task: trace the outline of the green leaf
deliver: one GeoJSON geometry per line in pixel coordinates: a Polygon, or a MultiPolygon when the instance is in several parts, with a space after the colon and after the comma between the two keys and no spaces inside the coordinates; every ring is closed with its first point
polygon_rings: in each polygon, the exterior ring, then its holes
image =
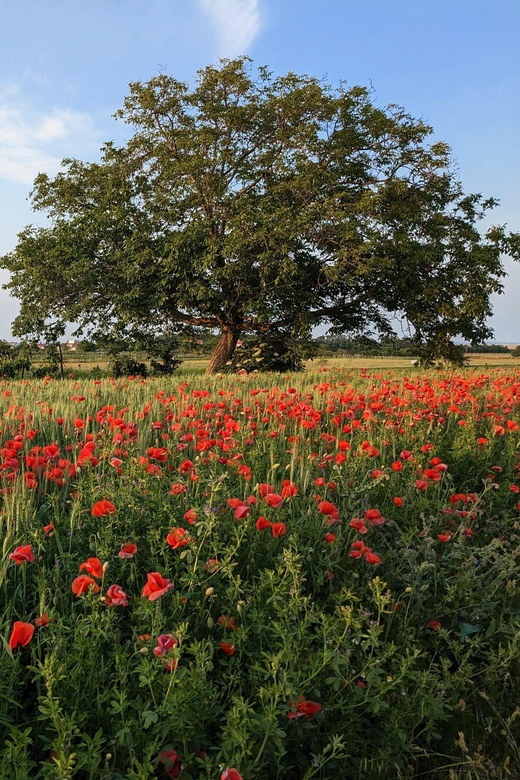
{"type": "Polygon", "coordinates": [[[463,643],[467,640],[468,636],[479,631],[481,627],[466,623],[459,622],[460,638],[460,642],[463,643]]]}
{"type": "Polygon", "coordinates": [[[158,714],[153,711],[146,711],[142,713],[142,717],[144,718],[144,722],[143,727],[145,730],[149,728],[152,723],[156,723],[158,719],[158,714]]]}

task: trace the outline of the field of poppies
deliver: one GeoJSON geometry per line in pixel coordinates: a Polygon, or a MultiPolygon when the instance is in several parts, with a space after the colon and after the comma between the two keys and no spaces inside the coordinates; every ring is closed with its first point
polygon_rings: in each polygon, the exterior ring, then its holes
{"type": "Polygon", "coordinates": [[[253,375],[205,377],[185,370],[167,378],[4,381],[0,389],[0,543],[0,777],[69,779],[293,780],[365,778],[507,778],[520,776],[520,437],[520,370],[444,372],[347,370],[331,367],[299,376],[253,375]]]}

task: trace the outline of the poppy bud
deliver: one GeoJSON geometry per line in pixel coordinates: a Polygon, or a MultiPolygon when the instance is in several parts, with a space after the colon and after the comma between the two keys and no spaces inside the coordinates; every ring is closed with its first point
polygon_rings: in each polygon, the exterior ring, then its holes
{"type": "Polygon", "coordinates": [[[103,575],[105,574],[109,567],[109,563],[107,560],[103,565],[103,575]]]}
{"type": "Polygon", "coordinates": [[[111,753],[107,753],[105,757],[106,760],[109,761],[112,759],[112,755],[111,753]]]}
{"type": "Polygon", "coordinates": [[[207,624],[208,628],[212,628],[214,624],[214,622],[211,616],[209,616],[207,620],[207,624]]]}
{"type": "Polygon", "coordinates": [[[239,601],[236,606],[237,612],[241,613],[242,609],[242,608],[245,603],[244,601],[239,601]]]}
{"type": "Polygon", "coordinates": [[[411,587],[407,587],[405,590],[406,593],[410,593],[412,592],[412,588],[411,587]]]}
{"type": "Polygon", "coordinates": [[[208,587],[205,593],[206,597],[210,597],[214,592],[214,588],[212,587],[208,587]]]}
{"type": "Polygon", "coordinates": [[[148,652],[148,648],[144,647],[142,648],[140,648],[139,652],[142,654],[147,654],[148,652]]]}

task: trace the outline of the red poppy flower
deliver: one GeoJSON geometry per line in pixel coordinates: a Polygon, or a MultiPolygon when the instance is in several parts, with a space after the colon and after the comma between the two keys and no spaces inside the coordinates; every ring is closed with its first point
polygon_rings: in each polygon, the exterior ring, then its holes
{"type": "Polygon", "coordinates": [[[15,621],[9,641],[9,649],[12,650],[19,645],[23,647],[27,645],[31,640],[33,636],[35,628],[32,624],[19,621],[15,621]]]}
{"type": "Polygon", "coordinates": [[[424,480],[416,480],[416,485],[419,490],[423,490],[427,489],[428,485],[428,482],[424,480]]]}
{"type": "Polygon", "coordinates": [[[446,542],[450,540],[452,534],[453,533],[448,531],[442,534],[438,534],[438,537],[441,542],[446,542]]]}
{"type": "Polygon", "coordinates": [[[157,645],[153,651],[157,657],[161,657],[168,653],[172,649],[178,646],[178,642],[177,638],[170,634],[165,634],[158,636],[157,645]]]}
{"type": "Polygon", "coordinates": [[[88,558],[87,561],[82,563],[79,567],[79,571],[83,570],[83,569],[93,576],[99,579],[103,578],[103,566],[98,558],[88,558]]]}
{"type": "Polygon", "coordinates": [[[296,485],[289,480],[283,480],[282,486],[281,497],[286,498],[297,495],[298,489],[296,485]]]}
{"type": "Polygon", "coordinates": [[[467,498],[468,497],[464,494],[454,494],[449,497],[449,500],[451,504],[455,504],[461,502],[466,502],[467,498]]]}
{"type": "Polygon", "coordinates": [[[244,780],[240,774],[237,769],[233,768],[227,768],[221,775],[221,780],[244,780]]]}
{"type": "Polygon", "coordinates": [[[21,565],[25,561],[29,562],[33,562],[35,560],[35,556],[32,552],[31,545],[26,545],[17,547],[9,556],[10,559],[15,561],[17,565],[21,565]]]}
{"type": "Polygon", "coordinates": [[[260,516],[257,521],[255,525],[258,531],[271,527],[272,523],[262,516],[260,516]]]}
{"type": "Polygon", "coordinates": [[[318,505],[318,511],[323,514],[326,515],[332,519],[335,519],[339,517],[339,512],[335,505],[330,502],[326,501],[321,501],[318,505]]]}
{"type": "Polygon", "coordinates": [[[226,502],[231,508],[235,510],[234,514],[236,519],[238,520],[242,519],[247,516],[250,510],[250,506],[247,506],[241,499],[235,498],[229,498],[226,502]]]}
{"type": "Polygon", "coordinates": [[[127,595],[121,587],[116,584],[112,584],[107,590],[106,596],[104,598],[105,604],[108,606],[128,606],[128,599],[127,595]]]}
{"type": "Polygon", "coordinates": [[[44,534],[46,538],[48,538],[54,530],[53,522],[51,519],[51,522],[47,525],[43,527],[44,534]]]}
{"type": "Polygon", "coordinates": [[[441,623],[436,620],[432,620],[427,623],[427,627],[428,627],[435,631],[440,629],[441,627],[441,623]]]}
{"type": "Polygon", "coordinates": [[[114,505],[110,501],[106,500],[102,500],[94,504],[92,511],[92,516],[99,517],[107,516],[117,511],[114,505]]]}
{"type": "Polygon", "coordinates": [[[261,496],[264,497],[270,493],[274,493],[274,487],[265,483],[260,483],[259,487],[259,491],[261,496]]]}
{"type": "Polygon", "coordinates": [[[393,500],[394,505],[398,506],[399,507],[403,506],[404,502],[404,501],[402,498],[398,497],[394,497],[393,500]]]}
{"type": "Polygon", "coordinates": [[[147,583],[144,587],[142,594],[142,597],[148,597],[149,601],[154,601],[164,595],[169,590],[175,586],[167,579],[163,577],[158,572],[154,572],[147,575],[147,583]]]}
{"type": "Polygon", "coordinates": [[[349,554],[350,557],[355,558],[359,558],[363,556],[369,549],[362,541],[356,541],[352,543],[352,550],[349,554]]]}
{"type": "Polygon", "coordinates": [[[251,468],[244,464],[242,464],[239,468],[238,472],[240,476],[241,476],[247,481],[251,479],[252,477],[252,472],[251,468]]]}
{"type": "Polygon", "coordinates": [[[163,765],[168,776],[173,779],[177,778],[181,771],[182,761],[174,749],[164,750],[160,755],[160,761],[163,765]]]}
{"type": "Polygon", "coordinates": [[[282,505],[283,500],[282,496],[275,493],[268,493],[263,500],[271,507],[278,508],[282,505]]]}
{"type": "Polygon", "coordinates": [[[374,553],[370,551],[366,553],[365,558],[368,564],[375,565],[382,564],[382,561],[379,556],[374,553]]]}
{"type": "Polygon", "coordinates": [[[333,543],[335,540],[336,542],[336,538],[333,534],[329,533],[325,535],[325,541],[328,543],[333,543]]]}
{"type": "Polygon", "coordinates": [[[183,527],[179,527],[177,528],[173,528],[167,536],[166,540],[172,549],[176,549],[185,545],[192,541],[183,527]]]}
{"type": "Polygon", "coordinates": [[[369,522],[370,526],[384,524],[387,518],[382,517],[378,509],[368,509],[365,513],[365,517],[369,522]]]}
{"type": "Polygon", "coordinates": [[[364,534],[368,532],[368,528],[366,527],[363,519],[361,519],[353,518],[350,522],[350,527],[353,528],[359,532],[359,533],[364,534]]]}
{"type": "Polygon", "coordinates": [[[316,713],[321,711],[321,705],[315,702],[305,699],[302,695],[295,707],[296,711],[287,714],[287,719],[292,719],[305,716],[309,719],[315,715],[316,713]]]}
{"type": "Polygon", "coordinates": [[[90,587],[93,587],[93,593],[99,593],[99,587],[95,581],[90,577],[86,575],[81,575],[76,577],[72,583],[72,592],[78,597],[83,594],[89,591],[90,587]]]}
{"type": "Polygon", "coordinates": [[[226,654],[230,656],[234,654],[236,650],[236,646],[233,643],[229,642],[221,642],[220,645],[221,650],[226,654]]]}
{"type": "Polygon", "coordinates": [[[169,490],[170,495],[178,495],[182,494],[186,491],[186,487],[183,485],[178,483],[174,483],[171,487],[170,492],[169,490]]]}
{"type": "Polygon", "coordinates": [[[271,527],[273,537],[276,538],[286,533],[286,526],[285,524],[280,522],[281,523],[273,523],[271,527]]]}
{"type": "Polygon", "coordinates": [[[55,458],[59,454],[60,450],[59,446],[56,444],[52,444],[44,447],[43,450],[45,454],[48,458],[55,458]]]}
{"type": "MultiPolygon", "coordinates": [[[[37,617],[35,620],[35,623],[37,627],[48,627],[50,622],[50,621],[46,613],[42,613],[41,617],[37,617]]],[[[54,620],[54,618],[51,619],[54,620]]]]}
{"type": "Polygon", "coordinates": [[[185,519],[188,523],[192,525],[195,524],[195,523],[198,518],[198,516],[194,509],[190,509],[184,514],[183,519],[185,519]]]}
{"type": "Polygon", "coordinates": [[[125,559],[132,558],[136,554],[137,550],[137,546],[133,543],[121,544],[121,549],[118,554],[121,559],[125,559]]]}
{"type": "Polygon", "coordinates": [[[206,572],[213,573],[217,571],[218,569],[218,563],[217,559],[210,559],[204,564],[204,568],[206,572]]]}

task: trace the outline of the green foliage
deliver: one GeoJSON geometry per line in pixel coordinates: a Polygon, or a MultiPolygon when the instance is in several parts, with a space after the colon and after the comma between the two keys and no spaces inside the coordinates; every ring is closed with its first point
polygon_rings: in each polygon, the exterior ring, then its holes
{"type": "Polygon", "coordinates": [[[77,349],[78,353],[89,353],[98,351],[98,346],[96,342],[92,340],[82,339],[84,340],[79,341],[77,349]]]}
{"type": "Polygon", "coordinates": [[[240,334],[289,327],[308,337],[313,326],[329,323],[340,333],[391,332],[394,314],[405,318],[424,347],[424,358],[458,359],[451,340],[458,336],[475,343],[489,338],[490,295],[502,291],[502,254],[520,256],[520,237],[506,233],[504,227],[491,227],[481,236],[477,224],[497,201],[463,193],[446,143],[429,143],[433,129],[397,106],[377,107],[368,88],[341,85],[336,89],[315,78],[293,74],[275,77],[264,67],[255,74],[245,56],[202,69],[193,87],[165,74],[132,85],[118,116],[134,129],[126,146],[104,145],[100,162],[63,161],[63,170],[53,178],[42,172],[35,180],[31,203],[52,218],[51,227],[28,226],[20,233],[17,248],[2,259],[0,265],[12,273],[7,289],[22,302],[13,330],[16,335],[37,336],[50,326],[61,329],[66,322],[76,322],[78,333],[121,327],[160,333],[182,324],[219,330],[223,337],[209,368],[215,372],[230,359],[240,334]]]}
{"type": "Polygon", "coordinates": [[[160,374],[172,374],[183,362],[174,356],[179,349],[179,341],[178,337],[172,334],[163,334],[156,337],[148,337],[143,340],[143,345],[147,352],[150,358],[150,367],[153,373],[160,374]]]}
{"type": "Polygon", "coordinates": [[[369,357],[376,356],[416,357],[418,347],[412,338],[383,337],[379,340],[366,337],[350,338],[340,335],[328,334],[315,339],[319,355],[334,354],[341,352],[352,356],[356,355],[369,357]]]}
{"type": "Polygon", "coordinates": [[[136,360],[130,356],[121,354],[112,359],[109,364],[109,368],[115,377],[120,377],[132,375],[138,375],[146,378],[148,372],[148,368],[146,364],[136,360]]]}
{"type": "Polygon", "coordinates": [[[305,361],[316,354],[316,348],[311,340],[300,340],[292,334],[278,330],[269,330],[255,338],[246,338],[241,345],[237,347],[231,360],[227,362],[223,371],[235,373],[239,371],[255,372],[262,371],[285,372],[289,371],[300,372],[305,368],[305,361]]]}

